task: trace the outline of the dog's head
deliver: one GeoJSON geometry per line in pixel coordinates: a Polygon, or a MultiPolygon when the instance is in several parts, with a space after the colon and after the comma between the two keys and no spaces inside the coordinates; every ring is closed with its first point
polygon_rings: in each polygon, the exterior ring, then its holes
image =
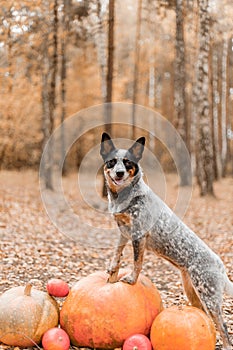
{"type": "Polygon", "coordinates": [[[145,141],[144,137],[139,138],[128,150],[122,149],[118,149],[115,147],[111,138],[107,133],[103,133],[101,143],[100,153],[104,161],[104,174],[108,185],[113,192],[119,192],[124,188],[130,185],[135,178],[139,171],[139,167],[138,163],[141,158],[144,149],[145,141]]]}

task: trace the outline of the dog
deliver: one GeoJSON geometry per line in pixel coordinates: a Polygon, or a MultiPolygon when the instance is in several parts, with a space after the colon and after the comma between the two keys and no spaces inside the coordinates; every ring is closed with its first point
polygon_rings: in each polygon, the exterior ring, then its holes
{"type": "Polygon", "coordinates": [[[153,252],[167,260],[180,270],[184,289],[191,304],[205,311],[214,321],[223,341],[223,349],[228,350],[232,349],[226,325],[223,320],[222,313],[222,301],[224,291],[233,297],[233,284],[228,278],[222,261],[196,234],[183,223],[161,199],[147,186],[143,180],[142,170],[139,163],[144,150],[145,137],[138,138],[128,150],[116,148],[111,138],[107,133],[102,133],[100,152],[104,162],[104,174],[108,194],[109,210],[114,216],[121,233],[111,264],[108,270],[110,276],[117,276],[120,266],[120,261],[123,250],[128,240],[132,241],[134,260],[134,266],[132,272],[119,280],[126,283],[135,284],[142,268],[143,256],[145,249],[153,252]]]}

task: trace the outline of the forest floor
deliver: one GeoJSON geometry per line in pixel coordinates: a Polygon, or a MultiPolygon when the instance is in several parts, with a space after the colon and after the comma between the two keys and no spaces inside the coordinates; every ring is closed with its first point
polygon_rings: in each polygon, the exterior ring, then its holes
{"type": "MultiPolygon", "coordinates": [[[[113,243],[115,236],[115,224],[107,212],[107,203],[101,199],[92,190],[91,180],[87,175],[83,181],[86,182],[85,193],[89,188],[92,193],[86,201],[78,188],[76,174],[71,174],[63,179],[63,189],[65,198],[73,212],[79,215],[79,220],[84,236],[75,239],[73,232],[69,237],[69,218],[72,218],[72,213],[65,215],[64,202],[60,206],[59,199],[53,192],[49,192],[50,207],[49,211],[55,221],[60,225],[59,217],[61,217],[64,225],[65,217],[67,225],[62,227],[63,233],[56,228],[48,216],[44,208],[39,187],[38,173],[34,171],[0,171],[0,231],[1,253],[0,286],[0,293],[14,286],[23,285],[28,282],[32,283],[38,289],[45,290],[48,279],[55,277],[64,279],[71,286],[82,277],[99,270],[105,270],[112,255],[113,243]],[[93,233],[89,238],[88,226],[93,233]],[[55,205],[54,212],[50,211],[55,205]]],[[[233,281],[233,182],[233,178],[225,178],[218,182],[214,186],[216,197],[200,197],[197,186],[193,186],[191,199],[184,220],[223,260],[229,277],[233,281]]],[[[170,264],[150,253],[146,253],[144,260],[143,273],[153,281],[160,292],[165,307],[186,303],[179,274],[170,264]]],[[[233,343],[233,300],[225,295],[223,307],[224,317],[227,323],[231,339],[233,343]]],[[[167,190],[169,197],[168,204],[173,203],[177,194],[177,180],[172,174],[166,177],[167,190]]],[[[132,253],[130,245],[125,248],[123,259],[123,266],[132,265],[132,253]]],[[[221,350],[221,341],[218,335],[216,349],[221,350]]],[[[0,344],[0,349],[19,349],[0,344]]]]}

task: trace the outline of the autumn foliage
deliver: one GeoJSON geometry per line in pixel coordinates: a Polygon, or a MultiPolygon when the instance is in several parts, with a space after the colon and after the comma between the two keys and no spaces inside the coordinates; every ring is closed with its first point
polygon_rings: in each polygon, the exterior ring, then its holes
{"type": "MultiPolygon", "coordinates": [[[[2,0],[0,12],[2,23],[0,35],[0,81],[1,85],[0,98],[0,139],[0,168],[38,167],[43,148],[54,129],[68,117],[88,107],[105,102],[134,102],[160,113],[172,123],[184,140],[191,155],[199,164],[197,173],[202,195],[213,192],[212,186],[214,178],[218,178],[232,170],[231,164],[233,131],[232,118],[232,89],[233,83],[231,74],[233,58],[231,46],[232,36],[231,23],[233,14],[231,0],[217,1],[211,2],[211,7],[208,2],[140,1],[127,0],[122,8],[120,1],[111,1],[111,7],[106,6],[100,1],[45,0],[13,2],[2,0]],[[109,87],[110,75],[113,79],[109,87]],[[209,177],[204,177],[208,171],[209,177]]],[[[87,146],[95,146],[98,139],[98,132],[91,141],[86,138],[77,151],[69,157],[70,165],[75,167],[85,154],[87,146]]],[[[153,131],[154,127],[148,120],[147,127],[153,131]]],[[[82,129],[85,117],[76,128],[82,129]]],[[[107,121],[102,114],[103,125],[107,121]]],[[[116,136],[121,132],[119,127],[116,136]]],[[[155,146],[152,152],[159,149],[155,146]]]]}

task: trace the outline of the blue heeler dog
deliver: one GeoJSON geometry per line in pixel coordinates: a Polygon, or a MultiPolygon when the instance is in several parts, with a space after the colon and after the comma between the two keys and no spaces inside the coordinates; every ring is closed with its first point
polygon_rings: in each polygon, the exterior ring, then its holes
{"type": "Polygon", "coordinates": [[[144,249],[147,249],[166,259],[179,269],[181,273],[185,292],[192,305],[203,310],[212,317],[222,337],[224,350],[232,350],[226,326],[222,317],[222,300],[224,291],[233,297],[233,284],[228,278],[222,261],[201,239],[178,218],[171,210],[144,182],[142,178],[142,171],[138,163],[142,156],[145,142],[145,137],[139,138],[128,150],[116,148],[108,134],[103,132],[100,153],[104,161],[104,173],[108,192],[109,210],[113,214],[121,232],[120,239],[108,272],[112,276],[118,274],[122,252],[128,240],[132,241],[134,256],[134,267],[132,272],[121,279],[124,283],[135,284],[142,267],[144,249]]]}

